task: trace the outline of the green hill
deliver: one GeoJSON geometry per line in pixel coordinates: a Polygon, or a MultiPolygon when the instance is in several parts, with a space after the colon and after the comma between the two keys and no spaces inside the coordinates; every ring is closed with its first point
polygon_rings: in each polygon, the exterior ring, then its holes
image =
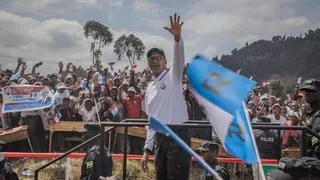
{"type": "Polygon", "coordinates": [[[222,56],[220,61],[222,64],[235,71],[242,68],[241,74],[248,77],[253,76],[253,80],[260,81],[277,78],[282,79],[286,85],[292,85],[298,77],[302,77],[303,79],[314,78],[320,78],[320,30],[319,28],[314,31],[310,30],[306,33],[297,37],[289,36],[290,37],[282,36],[275,36],[270,40],[259,40],[245,46],[240,49],[235,49],[231,51],[231,54],[222,56]]]}

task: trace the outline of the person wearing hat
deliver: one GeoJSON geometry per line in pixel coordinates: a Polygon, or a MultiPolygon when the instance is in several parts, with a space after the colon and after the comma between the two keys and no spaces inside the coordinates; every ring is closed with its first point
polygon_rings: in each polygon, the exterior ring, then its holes
{"type": "MultiPolygon", "coordinates": [[[[304,93],[305,101],[310,105],[310,109],[311,109],[309,113],[307,113],[307,126],[313,131],[318,134],[320,134],[320,81],[315,79],[309,79],[311,80],[307,80],[300,90],[304,93]]],[[[308,147],[309,149],[317,143],[319,142],[319,139],[318,139],[314,137],[310,137],[311,141],[309,142],[308,143],[308,147]]],[[[310,155],[311,156],[313,152],[310,151],[308,155],[310,155]]],[[[316,151],[320,152],[320,148],[317,148],[316,151]]],[[[316,158],[320,158],[320,153],[317,153],[318,155],[319,156],[316,158]]]]}
{"type": "Polygon", "coordinates": [[[75,80],[74,79],[72,75],[70,74],[69,73],[65,79],[65,82],[66,86],[70,87],[71,86],[72,86],[75,80]]]}
{"type": "MultiPolygon", "coordinates": [[[[282,106],[281,108],[280,104],[276,103],[272,106],[271,111],[272,109],[272,114],[268,115],[267,118],[268,118],[272,121],[269,122],[272,124],[277,124],[281,126],[285,126],[287,122],[286,118],[282,115],[282,106]]],[[[269,130],[272,131],[277,134],[277,130],[269,130]]],[[[283,130],[281,130],[281,138],[283,135],[283,130]]]]}
{"type": "MultiPolygon", "coordinates": [[[[220,165],[219,164],[217,158],[219,154],[219,144],[212,141],[205,141],[197,148],[197,152],[203,156],[203,158],[210,167],[214,170],[221,176],[223,180],[228,180],[230,179],[230,175],[227,169],[220,165]]],[[[207,172],[205,170],[200,179],[201,180],[213,180],[214,177],[210,174],[207,172]]]]}
{"type": "Polygon", "coordinates": [[[58,82],[58,75],[54,73],[54,74],[49,75],[50,81],[50,85],[51,89],[56,90],[56,85],[58,82]]]}
{"type": "Polygon", "coordinates": [[[124,99],[128,96],[129,82],[128,80],[124,80],[121,87],[120,88],[121,94],[120,94],[123,99],[124,99]]]}
{"type": "Polygon", "coordinates": [[[55,101],[55,105],[59,105],[62,104],[64,98],[68,98],[70,97],[70,93],[67,89],[67,88],[63,82],[61,82],[57,84],[56,87],[57,90],[54,96],[55,101]]]}
{"type": "Polygon", "coordinates": [[[44,77],[41,81],[41,85],[44,86],[48,86],[49,88],[50,84],[50,79],[46,77],[44,77]]]}
{"type": "Polygon", "coordinates": [[[141,114],[141,107],[142,97],[139,93],[138,95],[134,87],[129,87],[128,90],[128,95],[126,98],[122,99],[124,105],[127,113],[127,118],[132,119],[139,119],[141,114]]]}
{"type": "MultiPolygon", "coordinates": [[[[170,68],[167,68],[167,60],[164,51],[158,48],[151,48],[147,53],[148,65],[152,72],[154,79],[147,87],[144,100],[145,104],[145,111],[149,118],[153,117],[165,124],[184,124],[188,119],[188,115],[186,103],[183,94],[182,81],[184,66],[185,68],[184,47],[181,35],[181,28],[183,23],[180,19],[180,16],[175,15],[170,17],[170,26],[165,28],[167,30],[172,34],[174,41],[174,51],[173,60],[170,68]]],[[[154,146],[154,141],[156,145],[155,150],[156,154],[155,158],[156,174],[156,179],[159,180],[165,179],[170,180],[176,179],[183,180],[187,180],[189,177],[190,160],[191,158],[189,154],[185,151],[172,139],[160,133],[157,133],[150,128],[149,127],[145,144],[143,157],[141,161],[141,167],[144,171],[148,169],[148,164],[149,156],[154,146]]],[[[191,141],[189,131],[183,127],[176,127],[171,129],[187,144],[190,145],[191,141]]]]}
{"type": "Polygon", "coordinates": [[[267,117],[271,119],[271,123],[273,124],[277,124],[284,125],[286,123],[286,119],[283,115],[282,117],[282,106],[281,108],[280,104],[277,103],[273,105],[272,108],[272,113],[271,115],[267,115],[269,116],[267,117]]]}
{"type": "MultiPolygon", "coordinates": [[[[126,109],[126,118],[129,119],[140,119],[141,117],[142,107],[141,109],[142,100],[143,98],[141,94],[137,93],[136,89],[133,87],[129,87],[128,90],[128,95],[127,97],[122,99],[123,104],[125,109],[126,109]]],[[[129,136],[129,141],[131,154],[141,154],[143,149],[144,143],[144,139],[142,138],[137,137],[133,136],[129,136]]]]}

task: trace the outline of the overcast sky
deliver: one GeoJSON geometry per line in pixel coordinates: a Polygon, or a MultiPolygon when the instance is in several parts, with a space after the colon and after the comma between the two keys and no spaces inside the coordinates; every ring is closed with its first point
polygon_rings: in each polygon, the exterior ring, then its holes
{"type": "MultiPolygon", "coordinates": [[[[181,14],[184,22],[183,36],[185,43],[186,60],[191,59],[193,55],[200,53],[210,57],[229,53],[232,49],[244,46],[246,42],[250,43],[259,39],[271,39],[273,35],[298,35],[310,29],[314,29],[320,26],[320,0],[314,0],[157,0],[34,0],[0,0],[0,61],[2,66],[12,68],[16,63],[16,59],[21,56],[26,58],[30,65],[38,61],[44,61],[44,65],[40,68],[40,72],[57,72],[57,61],[62,58],[65,63],[69,61],[77,65],[82,65],[86,67],[91,64],[91,56],[89,52],[90,41],[83,37],[83,25],[89,20],[96,20],[108,26],[116,39],[121,35],[132,33],[141,38],[147,49],[154,47],[159,47],[164,49],[169,60],[172,55],[172,38],[162,27],[168,25],[168,17],[175,12],[181,14]]],[[[113,53],[113,43],[103,51],[102,59],[103,63],[115,61],[116,57],[113,53]]]]}

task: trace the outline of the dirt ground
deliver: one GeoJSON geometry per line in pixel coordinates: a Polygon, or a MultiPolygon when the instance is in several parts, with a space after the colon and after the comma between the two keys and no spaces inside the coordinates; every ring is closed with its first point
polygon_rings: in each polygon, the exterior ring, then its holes
{"type": "MultiPolygon", "coordinates": [[[[12,161],[12,166],[19,176],[19,179],[24,180],[33,180],[34,176],[28,177],[22,175],[22,172],[29,168],[32,172],[38,167],[45,164],[51,160],[49,159],[21,159],[12,161]]],[[[141,170],[139,165],[139,161],[133,160],[127,161],[127,180],[149,180],[154,179],[154,173],[155,171],[154,166],[151,162],[149,165],[149,171],[146,173],[141,170]]],[[[42,180],[64,180],[66,173],[66,159],[60,161],[49,166],[41,171],[40,170],[39,179],[42,180]]],[[[232,164],[228,164],[227,167],[232,175],[232,179],[252,179],[250,171],[246,168],[242,166],[232,164]]],[[[72,175],[72,180],[79,180],[80,178],[82,159],[71,159],[72,175]]],[[[203,171],[197,164],[193,164],[190,173],[190,180],[196,180],[200,179],[200,177],[203,171]]],[[[113,171],[113,175],[120,177],[122,177],[122,160],[114,161],[113,171]]]]}

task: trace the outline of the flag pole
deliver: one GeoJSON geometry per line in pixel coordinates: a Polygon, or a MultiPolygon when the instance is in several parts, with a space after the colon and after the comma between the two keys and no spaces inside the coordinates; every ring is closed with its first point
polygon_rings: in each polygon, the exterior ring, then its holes
{"type": "Polygon", "coordinates": [[[196,161],[209,173],[214,176],[217,180],[223,180],[218,173],[209,166],[204,160],[187,145],[181,138],[166,125],[157,120],[153,118],[151,118],[150,123],[150,127],[157,132],[159,132],[171,137],[176,143],[190,155],[194,157],[195,157],[196,161]]]}
{"type": "Polygon", "coordinates": [[[97,115],[98,123],[99,121],[99,125],[101,128],[101,123],[99,114],[97,105],[96,100],[97,99],[93,98],[96,111],[97,115]]]}
{"type": "MultiPolygon", "coordinates": [[[[259,171],[258,176],[258,180],[266,180],[265,173],[264,175],[263,168],[261,160],[258,149],[256,143],[255,138],[253,134],[253,132],[250,121],[249,120],[249,116],[246,106],[244,102],[242,102],[246,118],[246,120],[249,126],[250,136],[252,140],[255,151],[257,158],[258,162],[257,164],[259,171]]],[[[253,173],[255,173],[254,168],[252,165],[253,171],[253,173]]]]}

